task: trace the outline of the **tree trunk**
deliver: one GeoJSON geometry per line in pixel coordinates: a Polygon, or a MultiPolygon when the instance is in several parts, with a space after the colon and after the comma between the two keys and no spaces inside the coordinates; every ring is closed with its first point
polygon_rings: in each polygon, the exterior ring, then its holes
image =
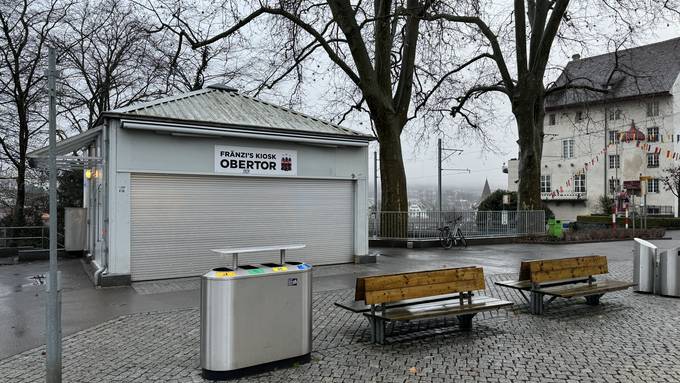
{"type": "Polygon", "coordinates": [[[379,142],[381,193],[380,236],[386,238],[408,238],[408,205],[406,179],[403,161],[400,135],[401,127],[391,119],[382,119],[375,124],[385,124],[376,128],[379,135],[379,142]]]}
{"type": "Polygon", "coordinates": [[[531,100],[522,100],[525,102],[519,102],[517,106],[512,108],[516,119],[518,127],[519,138],[518,142],[520,150],[519,157],[519,185],[518,189],[519,209],[524,210],[534,210],[541,209],[542,205],[540,189],[541,162],[543,142],[543,119],[544,115],[542,102],[542,98],[531,100]]]}
{"type": "Polygon", "coordinates": [[[400,134],[400,129],[393,124],[381,129],[376,129],[380,135],[379,140],[380,146],[379,150],[380,160],[381,193],[381,211],[393,211],[404,212],[408,210],[407,188],[405,171],[403,161],[400,134]]]}
{"type": "Polygon", "coordinates": [[[17,171],[17,176],[16,180],[17,186],[17,190],[14,211],[14,226],[22,226],[26,223],[25,216],[26,180],[27,155],[29,135],[29,125],[27,112],[28,108],[23,98],[17,102],[18,108],[19,129],[18,156],[16,165],[17,171]]]}
{"type": "Polygon", "coordinates": [[[13,225],[18,226],[23,226],[25,223],[24,209],[25,205],[25,198],[26,194],[25,189],[25,179],[26,167],[25,162],[21,162],[17,168],[17,174],[16,183],[17,189],[14,210],[14,221],[13,225]]]}

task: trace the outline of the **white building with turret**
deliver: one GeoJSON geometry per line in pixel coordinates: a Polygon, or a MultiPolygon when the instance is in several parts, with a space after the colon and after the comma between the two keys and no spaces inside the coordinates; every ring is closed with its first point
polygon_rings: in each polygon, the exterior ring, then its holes
{"type": "MultiPolygon", "coordinates": [[[[677,199],[670,191],[665,191],[662,180],[665,176],[665,169],[680,166],[680,38],[583,59],[575,56],[555,84],[556,88],[570,83],[580,88],[569,88],[549,94],[545,103],[544,141],[541,168],[541,197],[557,217],[564,220],[573,220],[579,215],[598,213],[601,195],[611,196],[623,190],[633,195],[641,177],[646,180],[639,184],[642,195],[646,194],[646,208],[649,214],[677,215],[677,199]]],[[[517,160],[508,162],[508,190],[516,190],[519,178],[517,160]]],[[[637,206],[642,197],[636,197],[637,206]]]]}

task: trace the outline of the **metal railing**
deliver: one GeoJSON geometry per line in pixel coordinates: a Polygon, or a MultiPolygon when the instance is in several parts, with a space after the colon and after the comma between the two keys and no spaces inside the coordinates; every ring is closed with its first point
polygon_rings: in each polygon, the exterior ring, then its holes
{"type": "Polygon", "coordinates": [[[579,192],[570,191],[566,191],[561,193],[553,195],[549,192],[541,192],[541,199],[544,200],[587,200],[587,191],[579,192]]]}
{"type": "Polygon", "coordinates": [[[460,216],[461,231],[468,238],[516,237],[521,236],[546,234],[545,211],[539,210],[537,211],[499,211],[423,212],[370,212],[369,223],[369,237],[376,239],[439,239],[439,229],[449,221],[454,221],[460,216]]]}
{"type": "Polygon", "coordinates": [[[647,205],[646,207],[648,216],[649,215],[674,216],[674,211],[673,206],[663,205],[647,205]]]}
{"type": "MultiPolygon", "coordinates": [[[[42,249],[47,249],[49,246],[49,226],[13,226],[11,227],[0,227],[0,248],[17,247],[32,247],[42,249]]],[[[57,243],[58,247],[63,247],[64,243],[64,235],[61,233],[57,233],[57,243]]]]}

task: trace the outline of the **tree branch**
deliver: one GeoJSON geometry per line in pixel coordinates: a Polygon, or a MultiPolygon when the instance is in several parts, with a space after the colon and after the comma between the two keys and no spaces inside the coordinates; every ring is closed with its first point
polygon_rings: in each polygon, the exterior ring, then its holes
{"type": "Polygon", "coordinates": [[[282,16],[299,26],[317,40],[321,46],[326,52],[331,60],[345,72],[355,84],[360,85],[361,81],[359,77],[348,64],[343,61],[333,49],[329,43],[314,27],[300,19],[300,18],[285,10],[277,8],[262,7],[246,17],[227,30],[203,41],[197,41],[185,34],[193,49],[205,46],[232,35],[258,17],[265,14],[277,15],[282,16]]]}
{"type": "Polygon", "coordinates": [[[431,21],[444,20],[458,23],[473,24],[477,26],[489,42],[493,52],[493,58],[496,63],[502,78],[504,87],[510,92],[514,89],[514,82],[510,74],[507,66],[497,37],[491,30],[487,24],[478,17],[470,16],[461,16],[441,13],[437,14],[426,15],[422,16],[423,20],[431,21]]]}
{"type": "Polygon", "coordinates": [[[463,96],[457,97],[458,105],[452,107],[450,113],[453,118],[463,110],[465,104],[472,98],[476,98],[483,94],[490,92],[501,92],[509,96],[509,90],[504,86],[496,84],[497,85],[481,85],[470,88],[463,96]]]}
{"type": "Polygon", "coordinates": [[[493,55],[488,53],[483,53],[473,58],[454,69],[450,71],[440,78],[433,88],[425,94],[423,100],[416,105],[413,116],[409,119],[415,118],[419,110],[423,108],[427,103],[429,99],[438,89],[444,82],[447,78],[456,73],[464,69],[475,62],[484,58],[489,58],[494,59],[493,55]]]}

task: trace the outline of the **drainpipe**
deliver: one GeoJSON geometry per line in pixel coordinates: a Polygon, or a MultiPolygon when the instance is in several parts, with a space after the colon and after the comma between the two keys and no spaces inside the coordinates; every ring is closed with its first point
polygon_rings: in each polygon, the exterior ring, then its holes
{"type": "Polygon", "coordinates": [[[105,235],[103,236],[104,242],[104,267],[108,272],[109,260],[109,238],[110,234],[109,227],[109,212],[110,190],[109,184],[111,168],[110,157],[111,159],[110,132],[111,128],[108,120],[105,126],[105,153],[103,157],[105,171],[104,178],[105,187],[104,212],[104,225],[105,235]]]}
{"type": "Polygon", "coordinates": [[[104,124],[104,139],[102,160],[103,162],[102,167],[104,171],[104,180],[103,187],[104,191],[103,216],[103,228],[102,228],[104,235],[102,236],[104,244],[102,249],[103,253],[102,261],[102,265],[97,264],[98,268],[95,272],[94,277],[96,287],[101,285],[101,276],[108,273],[109,257],[109,199],[110,195],[109,191],[110,153],[110,125],[108,121],[104,124]]]}

